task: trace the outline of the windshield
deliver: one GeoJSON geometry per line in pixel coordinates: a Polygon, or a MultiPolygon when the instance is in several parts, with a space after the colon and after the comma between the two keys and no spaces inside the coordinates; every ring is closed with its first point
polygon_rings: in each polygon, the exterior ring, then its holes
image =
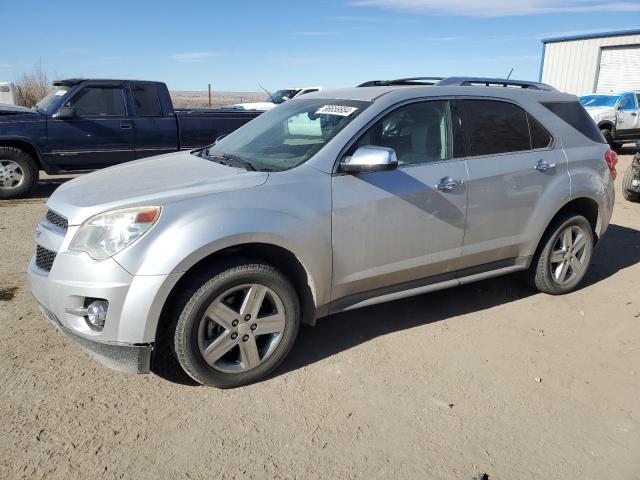
{"type": "Polygon", "coordinates": [[[41,100],[37,102],[34,108],[39,112],[46,113],[54,102],[61,96],[63,96],[70,88],[65,86],[57,87],[48,94],[41,100]]]}
{"type": "Polygon", "coordinates": [[[279,104],[283,103],[287,100],[293,98],[300,90],[288,89],[286,90],[279,90],[272,94],[267,100],[267,101],[275,104],[279,104]]]}
{"type": "Polygon", "coordinates": [[[262,114],[215,144],[200,150],[199,155],[210,160],[251,169],[266,171],[280,171],[293,168],[305,162],[321,149],[339,132],[371,104],[370,102],[333,99],[299,99],[286,103],[279,107],[262,114]]]}
{"type": "Polygon", "coordinates": [[[615,95],[589,95],[580,97],[580,103],[585,107],[611,107],[615,106],[620,97],[615,95]]]}

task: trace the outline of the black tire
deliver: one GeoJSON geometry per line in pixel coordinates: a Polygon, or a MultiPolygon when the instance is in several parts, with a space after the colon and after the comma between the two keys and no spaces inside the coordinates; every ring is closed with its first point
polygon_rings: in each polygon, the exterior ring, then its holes
{"type": "Polygon", "coordinates": [[[555,220],[543,237],[529,269],[528,274],[529,282],[541,292],[553,295],[559,295],[569,293],[575,290],[583,279],[587,272],[593,255],[594,241],[593,227],[584,216],[573,214],[567,214],[555,220]],[[586,236],[585,256],[583,260],[584,268],[565,283],[558,282],[553,275],[551,263],[551,256],[554,248],[560,237],[569,227],[578,227],[586,236]]]}
{"type": "Polygon", "coordinates": [[[622,190],[623,196],[627,201],[636,202],[640,202],[640,193],[633,191],[633,187],[632,183],[634,178],[634,170],[632,165],[630,165],[625,172],[622,181],[622,190]]]}
{"type": "Polygon", "coordinates": [[[615,149],[616,142],[614,141],[614,137],[611,129],[607,128],[601,128],[600,130],[603,136],[609,145],[612,149],[615,149]]]}
{"type": "MultiPolygon", "coordinates": [[[[197,278],[178,301],[178,309],[183,305],[173,331],[173,347],[175,355],[180,365],[188,375],[200,384],[222,388],[232,388],[247,385],[262,379],[278,367],[288,354],[296,338],[300,322],[300,309],[299,302],[295,289],[287,278],[272,266],[259,262],[241,261],[234,264],[224,266],[214,272],[197,278]],[[205,360],[199,346],[199,333],[204,314],[210,304],[228,290],[246,284],[258,284],[268,287],[278,296],[284,306],[285,322],[284,330],[276,346],[257,366],[241,372],[229,373],[216,369],[205,360]]],[[[238,348],[240,348],[240,338],[236,333],[238,348]]]]}
{"type": "Polygon", "coordinates": [[[19,173],[22,177],[19,183],[14,186],[2,186],[4,180],[11,181],[13,177],[8,172],[5,178],[0,178],[0,199],[18,198],[26,195],[34,189],[38,182],[39,174],[38,166],[35,160],[27,153],[17,148],[4,146],[0,146],[0,165],[3,160],[6,162],[12,162],[18,165],[19,173]]]}

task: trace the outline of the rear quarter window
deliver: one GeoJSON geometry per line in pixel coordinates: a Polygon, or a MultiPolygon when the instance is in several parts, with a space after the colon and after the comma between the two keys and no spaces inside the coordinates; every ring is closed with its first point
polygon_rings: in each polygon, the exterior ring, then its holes
{"type": "Polygon", "coordinates": [[[542,105],[557,116],[577,130],[586,137],[595,142],[600,143],[607,143],[600,132],[597,126],[581,104],[576,101],[574,102],[543,102],[542,105]]]}
{"type": "Polygon", "coordinates": [[[135,113],[138,116],[162,116],[162,110],[155,86],[151,84],[137,84],[131,86],[134,103],[135,113]]]}

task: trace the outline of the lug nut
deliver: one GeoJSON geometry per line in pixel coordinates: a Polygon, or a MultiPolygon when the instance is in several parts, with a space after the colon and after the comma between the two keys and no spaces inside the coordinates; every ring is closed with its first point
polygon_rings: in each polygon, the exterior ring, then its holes
{"type": "Polygon", "coordinates": [[[232,326],[234,326],[234,327],[238,325],[239,321],[237,319],[232,321],[232,326]]]}
{"type": "Polygon", "coordinates": [[[251,319],[251,315],[250,314],[246,314],[248,315],[245,315],[244,319],[246,320],[244,321],[249,321],[251,319]]]}
{"type": "Polygon", "coordinates": [[[243,341],[245,342],[249,340],[249,335],[244,335],[242,338],[243,341]]]}
{"type": "Polygon", "coordinates": [[[237,338],[238,334],[236,333],[232,333],[231,336],[231,338],[235,340],[237,338]]]}
{"type": "Polygon", "coordinates": [[[257,328],[257,324],[253,323],[255,324],[252,324],[250,328],[252,329],[250,330],[255,330],[257,328]]]}

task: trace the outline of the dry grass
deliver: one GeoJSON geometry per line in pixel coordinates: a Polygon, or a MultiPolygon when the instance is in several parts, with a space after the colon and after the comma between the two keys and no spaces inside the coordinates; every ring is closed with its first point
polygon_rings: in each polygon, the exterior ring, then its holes
{"type": "Polygon", "coordinates": [[[33,106],[40,100],[49,93],[52,88],[48,77],[40,64],[37,64],[32,71],[23,73],[17,76],[15,80],[16,90],[18,105],[24,106],[29,108],[33,106]]]}

